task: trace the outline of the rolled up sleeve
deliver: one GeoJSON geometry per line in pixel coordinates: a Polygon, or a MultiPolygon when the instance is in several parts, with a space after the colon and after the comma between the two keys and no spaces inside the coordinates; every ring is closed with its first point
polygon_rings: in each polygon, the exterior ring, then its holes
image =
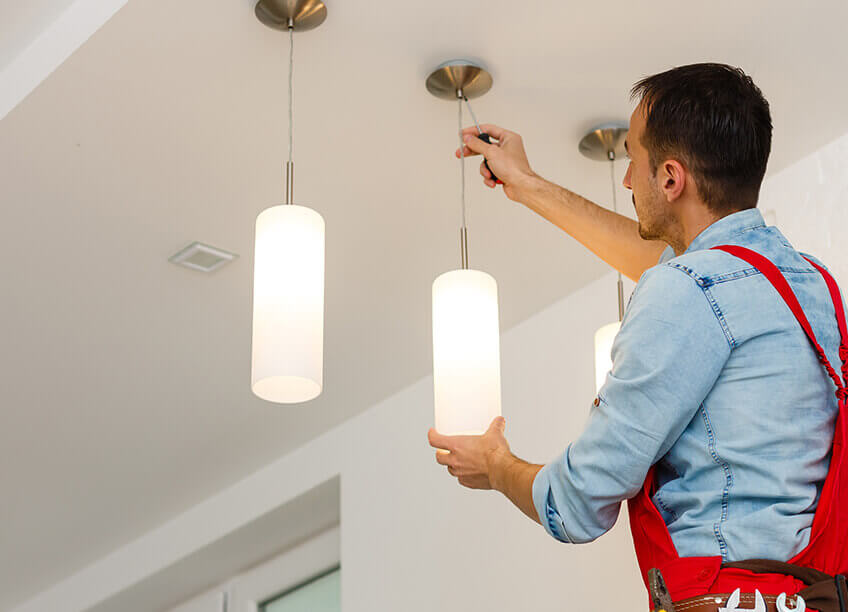
{"type": "Polygon", "coordinates": [[[633,497],[641,487],[650,467],[665,455],[687,426],[712,388],[729,356],[731,348],[707,295],[694,279],[683,270],[660,264],[644,273],[632,297],[612,350],[613,368],[593,404],[585,430],[562,454],[539,471],[533,483],[533,499],[541,524],[551,536],[563,542],[578,543],[592,541],[610,529],[617,519],[621,501],[633,497]]]}

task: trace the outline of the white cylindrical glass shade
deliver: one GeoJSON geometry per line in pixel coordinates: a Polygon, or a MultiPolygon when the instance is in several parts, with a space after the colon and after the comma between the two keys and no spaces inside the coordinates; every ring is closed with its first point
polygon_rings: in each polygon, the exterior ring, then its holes
{"type": "Polygon", "coordinates": [[[621,322],[617,321],[616,322],[607,324],[599,328],[595,334],[595,389],[597,393],[605,381],[606,377],[612,366],[611,349],[615,338],[621,326],[621,322]]]}
{"type": "Polygon", "coordinates": [[[323,380],[323,340],[325,229],[323,218],[315,210],[297,205],[279,205],[268,208],[258,215],[256,222],[251,386],[254,393],[262,399],[280,403],[302,402],[315,398],[321,393],[323,380]]]}
{"type": "Polygon", "coordinates": [[[493,419],[501,414],[498,299],[496,280],[487,273],[473,270],[456,270],[440,275],[433,283],[433,347],[434,371],[435,429],[443,435],[478,435],[485,432],[493,419]]]}

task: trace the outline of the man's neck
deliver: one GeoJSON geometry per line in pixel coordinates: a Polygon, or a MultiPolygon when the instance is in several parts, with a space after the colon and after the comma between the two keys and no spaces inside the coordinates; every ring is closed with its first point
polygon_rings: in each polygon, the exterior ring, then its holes
{"type": "Polygon", "coordinates": [[[684,208],[678,226],[678,232],[668,240],[669,245],[673,248],[677,257],[686,251],[697,236],[714,223],[727,215],[718,215],[707,209],[704,204],[698,203],[684,208]]]}

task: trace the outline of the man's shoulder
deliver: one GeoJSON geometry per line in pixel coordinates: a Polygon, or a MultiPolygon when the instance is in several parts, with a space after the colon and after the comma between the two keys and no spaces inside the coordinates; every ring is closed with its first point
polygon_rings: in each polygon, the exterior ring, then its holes
{"type": "Polygon", "coordinates": [[[703,288],[721,280],[725,280],[743,276],[745,271],[751,267],[747,262],[726,252],[712,248],[708,248],[684,253],[675,257],[672,250],[672,257],[661,258],[659,263],[651,269],[664,268],[674,269],[688,276],[699,286],[703,288]]]}
{"type": "Polygon", "coordinates": [[[631,297],[631,304],[635,307],[660,308],[679,308],[684,302],[695,299],[701,299],[702,287],[697,275],[693,273],[692,262],[684,255],[656,265],[646,270],[642,275],[631,297]]]}
{"type": "Polygon", "coordinates": [[[711,278],[718,274],[726,273],[734,267],[741,267],[736,264],[739,260],[721,251],[707,249],[688,252],[677,257],[669,246],[660,259],[658,264],[646,270],[639,282],[647,284],[657,284],[657,278],[669,283],[686,286],[692,283],[696,286],[703,287],[706,279],[711,278]],[[687,277],[690,279],[688,283],[682,280],[687,277]]]}
{"type": "Polygon", "coordinates": [[[692,301],[703,301],[703,292],[717,282],[743,276],[745,268],[750,268],[749,264],[722,251],[706,249],[689,252],[663,260],[645,271],[637,284],[630,302],[636,308],[686,309],[692,301]]]}
{"type": "MultiPolygon", "coordinates": [[[[657,265],[674,268],[689,275],[703,287],[722,281],[746,277],[751,268],[751,264],[726,252],[712,248],[706,248],[693,251],[689,251],[677,257],[671,247],[667,247],[663,252],[657,265]]],[[[811,272],[815,271],[805,258],[825,267],[819,260],[808,254],[797,251],[775,227],[769,227],[741,233],[725,243],[748,248],[766,257],[785,272],[811,272]]]]}
{"type": "Polygon", "coordinates": [[[813,262],[826,270],[830,271],[829,270],[828,266],[816,257],[808,253],[798,251],[798,254],[808,260],[813,262]]]}
{"type": "Polygon", "coordinates": [[[717,322],[714,300],[705,299],[705,286],[693,270],[702,269],[698,264],[699,258],[691,257],[687,254],[650,268],[644,272],[631,297],[623,322],[622,331],[627,328],[634,334],[633,326],[644,331],[639,341],[647,342],[664,338],[670,329],[687,329],[689,333],[699,336],[712,333],[724,339],[725,333],[717,322]]]}

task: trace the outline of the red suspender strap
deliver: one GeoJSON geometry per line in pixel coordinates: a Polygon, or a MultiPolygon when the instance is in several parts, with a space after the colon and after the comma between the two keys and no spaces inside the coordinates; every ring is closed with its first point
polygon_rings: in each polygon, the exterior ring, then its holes
{"type": "Polygon", "coordinates": [[[842,365],[841,369],[844,381],[848,386],[848,329],[846,329],[846,320],[842,298],[839,289],[831,275],[824,268],[813,261],[805,257],[805,258],[823,277],[829,290],[834,306],[841,339],[839,354],[842,365]]]}
{"type": "Polygon", "coordinates": [[[760,271],[772,284],[787,304],[804,330],[818,357],[837,387],[836,395],[839,401],[828,473],[823,485],[814,517],[808,546],[788,562],[834,574],[848,572],[848,549],[843,545],[848,537],[848,482],[844,475],[848,460],[848,448],[845,443],[848,438],[848,389],[845,385],[848,381],[848,335],[842,298],[834,280],[825,269],[811,260],[806,259],[824,278],[832,300],[841,338],[839,356],[842,366],[843,380],[838,376],[827,359],[812,330],[791,287],[774,264],[762,255],[743,247],[726,245],[713,248],[727,252],[748,262],[760,271]]]}
{"type": "MultiPolygon", "coordinates": [[[[842,379],[838,376],[828,360],[824,351],[817,341],[813,331],[792,289],[778,268],[769,259],[754,251],[737,245],[723,245],[712,248],[724,251],[746,261],[755,267],[767,278],[784,300],[800,324],[811,343],[820,361],[837,387],[837,395],[840,399],[848,392],[845,388],[842,379]]],[[[840,351],[840,359],[848,358],[848,348],[845,343],[848,336],[845,332],[845,318],[839,293],[834,281],[821,267],[813,264],[823,274],[833,299],[840,332],[842,336],[840,351]]],[[[847,369],[843,361],[843,373],[847,369]]]]}
{"type": "MultiPolygon", "coordinates": [[[[787,280],[772,262],[755,251],[739,246],[724,245],[715,247],[747,262],[762,273],[783,299],[806,334],[817,356],[836,386],[839,409],[836,421],[828,474],[823,484],[813,521],[808,546],[788,561],[832,574],[848,573],[848,502],[848,481],[845,476],[848,465],[848,389],[848,334],[844,309],[839,289],[830,274],[815,262],[807,260],[823,276],[833,302],[841,340],[839,354],[842,365],[843,380],[837,375],[816,339],[814,332],[787,280]]],[[[721,557],[679,557],[666,525],[652,499],[654,484],[654,468],[650,468],[643,489],[629,502],[631,529],[639,565],[647,585],[647,570],[654,566],[661,569],[674,599],[704,595],[717,585],[722,574],[721,557]]]]}

